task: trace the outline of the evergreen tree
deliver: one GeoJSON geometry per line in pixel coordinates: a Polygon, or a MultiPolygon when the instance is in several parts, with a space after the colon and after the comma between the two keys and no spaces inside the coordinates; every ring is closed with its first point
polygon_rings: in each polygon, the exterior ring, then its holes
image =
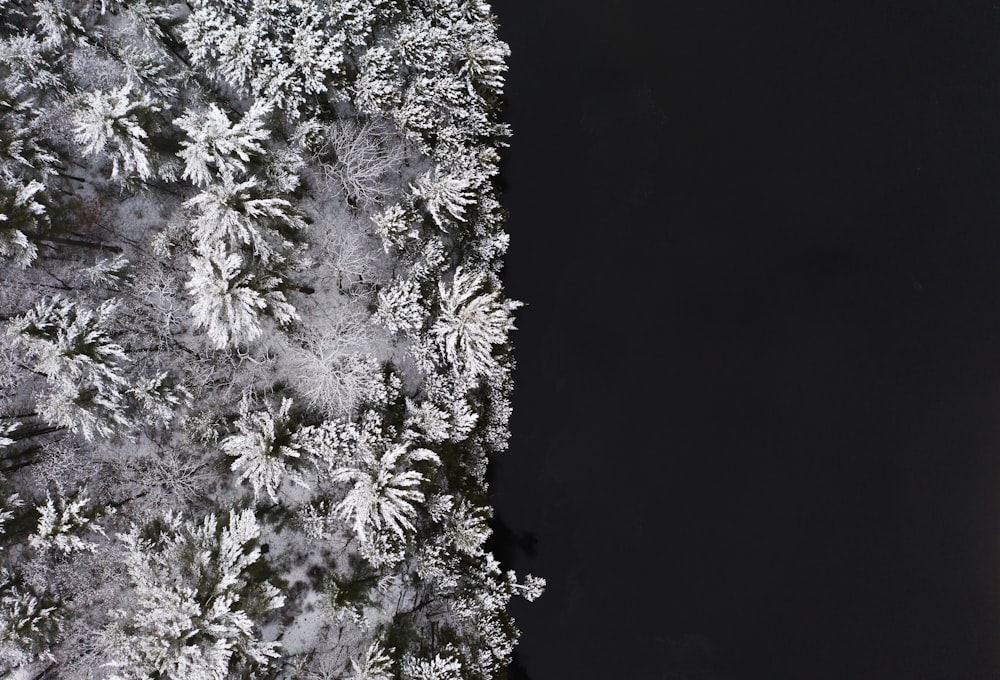
{"type": "Polygon", "coordinates": [[[33,6],[38,28],[44,37],[43,44],[49,47],[67,47],[70,43],[86,41],[86,30],[81,12],[66,0],[34,0],[33,6]]]}
{"type": "Polygon", "coordinates": [[[185,207],[194,210],[195,214],[191,222],[192,238],[199,254],[221,251],[233,254],[246,248],[264,265],[281,259],[278,248],[288,247],[272,228],[287,229],[301,229],[305,224],[286,200],[266,195],[261,189],[258,180],[252,178],[238,183],[224,174],[221,182],[212,183],[185,203],[185,207]]]}
{"type": "Polygon", "coordinates": [[[404,676],[409,680],[462,680],[462,664],[457,658],[435,654],[432,658],[426,659],[409,658],[404,665],[404,676]]]}
{"type": "Polygon", "coordinates": [[[149,95],[134,92],[134,84],[130,81],[116,90],[107,92],[97,91],[84,93],[81,97],[75,117],[75,140],[83,146],[84,153],[88,155],[106,155],[111,158],[112,166],[111,178],[123,184],[134,178],[144,181],[154,176],[147,139],[149,135],[142,121],[163,108],[162,104],[156,101],[149,95]]]}
{"type": "Polygon", "coordinates": [[[295,461],[301,457],[301,447],[291,427],[289,413],[293,400],[285,398],[275,413],[268,409],[261,411],[251,411],[248,398],[244,398],[240,407],[240,416],[236,423],[237,432],[220,442],[223,452],[236,459],[231,463],[231,469],[240,474],[240,479],[251,482],[256,499],[264,490],[274,504],[278,502],[277,490],[286,479],[305,486],[302,476],[294,468],[295,461]]]}
{"type": "Polygon", "coordinates": [[[194,300],[191,309],[196,328],[206,328],[211,345],[219,349],[252,342],[262,335],[262,321],[266,314],[271,317],[280,325],[285,325],[298,318],[296,311],[279,288],[282,282],[278,277],[269,275],[259,276],[244,269],[242,258],[234,253],[227,255],[216,252],[207,256],[197,255],[191,257],[191,277],[185,285],[194,300]]]}
{"type": "Polygon", "coordinates": [[[41,659],[52,659],[50,648],[57,641],[62,620],[57,605],[48,595],[37,593],[9,570],[0,568],[0,670],[6,674],[41,659]]]}
{"type": "Polygon", "coordinates": [[[335,509],[341,517],[352,522],[353,529],[363,546],[375,546],[376,533],[386,530],[403,539],[406,532],[415,530],[413,522],[417,513],[415,505],[423,502],[425,495],[417,488],[424,480],[424,476],[415,470],[403,468],[408,462],[421,461],[440,462],[435,453],[425,449],[411,450],[407,443],[399,443],[379,453],[363,448],[357,452],[358,458],[354,465],[341,467],[333,471],[331,478],[335,481],[351,483],[351,488],[335,509]]]}
{"type": "Polygon", "coordinates": [[[54,500],[49,492],[46,492],[46,503],[37,508],[39,518],[35,532],[28,538],[28,545],[37,550],[53,550],[66,555],[81,551],[93,552],[99,547],[96,543],[84,539],[81,535],[90,532],[105,536],[104,530],[95,521],[99,513],[93,506],[85,488],[67,496],[60,487],[54,500]]]}
{"type": "Polygon", "coordinates": [[[118,301],[108,300],[93,310],[58,296],[39,301],[28,313],[13,320],[8,330],[24,348],[29,359],[33,361],[33,370],[45,376],[48,386],[39,400],[39,408],[43,416],[52,423],[80,433],[87,439],[106,437],[133,424],[128,416],[126,399],[128,384],[122,368],[128,359],[123,348],[111,339],[108,326],[118,307],[118,301]]]}
{"type": "Polygon", "coordinates": [[[473,377],[488,374],[493,371],[496,365],[493,347],[507,343],[507,332],[514,329],[511,312],[522,305],[517,301],[503,300],[499,291],[487,289],[488,277],[482,272],[464,272],[460,266],[455,272],[450,285],[440,282],[441,311],[431,330],[448,362],[455,370],[473,377]]]}
{"type": "Polygon", "coordinates": [[[465,209],[475,201],[471,194],[472,182],[467,178],[459,174],[445,174],[436,166],[434,169],[420,176],[412,187],[413,195],[423,202],[436,225],[443,229],[452,220],[461,222],[465,221],[465,209]]]}
{"type": "Polygon", "coordinates": [[[351,680],[392,680],[393,676],[392,671],[393,662],[378,640],[374,640],[368,647],[361,663],[352,658],[351,663],[352,671],[351,680]]]}
{"type": "Polygon", "coordinates": [[[36,236],[48,222],[48,218],[45,206],[37,200],[44,187],[40,182],[34,180],[25,185],[0,175],[0,257],[12,260],[17,267],[24,268],[31,264],[38,255],[37,245],[29,238],[29,234],[36,236]]]}
{"type": "Polygon", "coordinates": [[[265,118],[270,111],[270,106],[258,100],[235,126],[218,106],[211,104],[204,110],[187,110],[185,114],[174,119],[174,124],[184,130],[190,139],[181,142],[182,150],[177,154],[186,162],[182,177],[200,186],[208,185],[214,179],[208,166],[213,165],[225,183],[231,185],[236,177],[245,173],[252,157],[264,154],[265,150],[262,144],[269,136],[265,118]]]}
{"type": "Polygon", "coordinates": [[[418,283],[412,279],[403,279],[380,291],[378,295],[377,309],[374,318],[376,322],[381,324],[391,332],[409,335],[415,335],[423,326],[428,313],[424,306],[418,283]]]}
{"type": "Polygon", "coordinates": [[[325,92],[329,83],[341,76],[344,70],[346,33],[331,21],[332,17],[322,4],[306,0],[240,0],[229,4],[199,0],[181,28],[181,36],[191,54],[192,62],[241,92],[270,103],[293,119],[307,96],[325,92]]]}
{"type": "Polygon", "coordinates": [[[121,537],[126,549],[126,566],[135,591],[128,607],[114,611],[115,619],[105,633],[115,680],[146,680],[153,677],[198,680],[223,680],[267,665],[278,656],[278,643],[260,640],[255,617],[282,605],[283,598],[271,584],[252,581],[248,572],[262,558],[257,542],[261,531],[252,510],[231,513],[227,525],[220,524],[213,514],[198,525],[169,514],[159,524],[145,531],[136,528],[121,537]]]}

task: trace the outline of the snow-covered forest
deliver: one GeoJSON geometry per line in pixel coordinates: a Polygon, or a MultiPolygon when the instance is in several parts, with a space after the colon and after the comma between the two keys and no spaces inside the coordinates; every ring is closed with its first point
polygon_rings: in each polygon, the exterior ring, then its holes
{"type": "Polygon", "coordinates": [[[498,275],[508,240],[494,181],[508,130],[497,118],[508,47],[497,38],[495,18],[483,0],[0,0],[0,494],[0,677],[213,680],[236,678],[482,680],[502,676],[519,634],[507,609],[511,597],[537,598],[545,582],[505,571],[485,548],[491,514],[484,475],[491,456],[507,448],[512,363],[509,336],[518,302],[505,298],[498,275]]]}

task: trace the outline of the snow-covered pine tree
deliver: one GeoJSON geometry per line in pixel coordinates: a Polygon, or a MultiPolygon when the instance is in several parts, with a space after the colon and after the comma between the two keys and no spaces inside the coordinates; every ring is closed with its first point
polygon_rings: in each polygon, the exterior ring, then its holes
{"type": "Polygon", "coordinates": [[[377,228],[376,233],[381,239],[386,253],[396,250],[402,251],[420,237],[419,217],[413,207],[404,203],[394,203],[372,216],[372,220],[377,228]]]}
{"type": "Polygon", "coordinates": [[[493,120],[491,113],[502,90],[508,46],[496,37],[496,27],[488,8],[482,4],[447,0],[443,2],[412,2],[407,21],[400,22],[391,36],[368,51],[360,61],[354,99],[363,110],[389,117],[427,153],[447,167],[460,167],[462,157],[480,141],[500,139],[508,135],[507,127],[493,120]]]}
{"type": "MultiPolygon", "coordinates": [[[[6,532],[6,524],[15,518],[15,510],[24,506],[24,501],[20,498],[19,493],[15,492],[0,500],[0,535],[6,532]]],[[[6,446],[14,443],[15,441],[3,435],[12,434],[20,424],[15,424],[15,427],[6,426],[0,436],[0,447],[6,446]]]]}
{"type": "Polygon", "coordinates": [[[450,600],[456,619],[457,650],[462,658],[466,672],[475,677],[489,678],[510,662],[514,647],[520,634],[507,610],[510,599],[516,594],[531,602],[541,595],[545,586],[545,580],[528,575],[523,583],[519,583],[513,571],[504,572],[492,554],[487,553],[477,563],[476,567],[463,573],[450,600]]]}
{"type": "Polygon", "coordinates": [[[192,401],[192,396],[189,390],[182,384],[169,371],[161,370],[147,377],[138,377],[129,391],[139,404],[144,412],[146,422],[156,426],[167,427],[183,409],[191,405],[192,401]]]}
{"type": "Polygon", "coordinates": [[[212,183],[213,175],[209,166],[213,166],[223,180],[223,185],[233,186],[234,179],[246,172],[251,158],[266,153],[262,144],[269,136],[270,132],[266,126],[266,117],[270,111],[270,104],[262,100],[257,100],[237,124],[233,124],[223,110],[213,103],[201,110],[189,109],[181,116],[176,117],[173,122],[187,133],[188,139],[181,141],[182,150],[176,153],[186,164],[181,178],[188,179],[200,187],[212,183]]]}
{"type": "Polygon", "coordinates": [[[108,326],[118,307],[115,300],[105,301],[94,310],[59,296],[41,300],[28,312],[14,319],[8,327],[8,334],[23,346],[34,371],[46,377],[47,385],[37,402],[42,416],[53,424],[68,428],[86,438],[106,437],[131,425],[126,402],[128,385],[123,368],[128,359],[123,348],[110,337],[108,326]]]}
{"type": "Polygon", "coordinates": [[[369,645],[360,663],[355,658],[351,659],[352,674],[349,680],[392,680],[393,676],[392,669],[394,664],[392,659],[384,648],[380,640],[373,640],[369,645]]]}
{"type": "Polygon", "coordinates": [[[396,444],[379,453],[366,448],[360,450],[357,461],[354,465],[337,468],[330,475],[334,481],[351,483],[350,489],[337,506],[336,511],[343,518],[349,521],[362,546],[362,552],[373,556],[378,554],[378,534],[386,531],[403,540],[407,532],[415,530],[414,522],[417,512],[416,505],[423,502],[425,496],[418,488],[425,479],[421,473],[408,466],[417,461],[439,462],[437,455],[426,449],[413,449],[405,442],[396,444]]]}
{"type": "Polygon", "coordinates": [[[330,83],[342,75],[346,34],[331,22],[332,17],[323,4],[307,0],[245,0],[229,3],[221,3],[199,0],[193,4],[193,10],[181,27],[180,35],[191,55],[192,63],[242,93],[271,102],[288,117],[295,118],[306,97],[324,93],[330,83]]]}
{"type": "Polygon", "coordinates": [[[82,551],[95,552],[98,544],[82,537],[91,532],[105,537],[104,529],[94,521],[101,513],[93,506],[92,501],[84,488],[67,495],[61,488],[57,488],[55,500],[48,491],[45,503],[37,508],[39,519],[35,530],[28,540],[28,544],[37,551],[51,550],[67,555],[82,551]]]}
{"type": "Polygon", "coordinates": [[[41,659],[48,660],[52,658],[50,648],[57,642],[61,623],[58,603],[47,594],[39,594],[8,569],[4,568],[0,570],[0,670],[6,675],[41,659]]]}
{"type": "MultiPolygon", "coordinates": [[[[4,103],[8,110],[8,114],[19,111],[22,115],[29,113],[35,118],[39,113],[35,96],[43,94],[47,90],[57,90],[62,86],[61,80],[53,69],[52,61],[58,56],[40,41],[37,35],[16,30],[0,39],[0,83],[7,99],[4,103]]],[[[7,134],[20,135],[24,145],[29,146],[38,141],[29,136],[24,136],[28,129],[6,130],[7,134]]],[[[13,15],[14,11],[8,8],[8,12],[13,15]]]]}
{"type": "Polygon", "coordinates": [[[35,0],[32,8],[36,19],[39,32],[44,36],[43,44],[48,47],[65,47],[72,43],[86,41],[86,31],[83,14],[80,8],[65,0],[35,0]]]}
{"type": "Polygon", "coordinates": [[[234,458],[230,468],[239,474],[241,480],[250,482],[256,499],[264,492],[275,503],[279,502],[277,494],[279,487],[287,480],[305,487],[305,481],[295,466],[301,456],[301,444],[297,441],[289,413],[293,403],[291,399],[285,397],[276,411],[266,408],[260,411],[251,411],[249,398],[245,396],[240,405],[240,416],[236,423],[236,432],[221,441],[221,448],[225,454],[234,458]]]}
{"type": "Polygon", "coordinates": [[[403,665],[404,671],[404,677],[408,680],[462,680],[462,664],[460,660],[451,656],[443,656],[438,653],[430,658],[419,658],[411,656],[406,658],[403,665]]]}
{"type": "Polygon", "coordinates": [[[31,264],[38,255],[37,245],[28,237],[31,235],[36,237],[49,222],[45,206],[38,199],[45,186],[36,180],[25,184],[0,175],[0,257],[11,260],[17,266],[23,268],[31,264]]]}
{"type": "Polygon", "coordinates": [[[232,511],[226,524],[209,514],[199,525],[171,514],[146,529],[136,527],[120,537],[126,549],[126,564],[134,589],[128,605],[114,612],[114,619],[105,632],[113,680],[146,680],[154,677],[199,680],[222,680],[259,672],[278,657],[279,644],[261,639],[255,618],[282,605],[283,598],[272,584],[253,580],[249,573],[262,557],[258,544],[261,529],[252,510],[232,511]]]}
{"type": "Polygon", "coordinates": [[[80,98],[75,115],[75,140],[82,145],[84,153],[88,155],[107,155],[112,161],[111,178],[123,184],[135,178],[144,181],[154,176],[154,169],[150,157],[148,121],[153,114],[163,110],[163,105],[148,94],[137,92],[134,83],[130,81],[116,90],[86,92],[80,98]]]}
{"type": "Polygon", "coordinates": [[[38,120],[42,113],[40,101],[48,90],[58,90],[61,81],[50,68],[49,57],[42,45],[33,35],[17,34],[0,38],[0,257],[11,259],[17,266],[26,267],[38,255],[35,241],[49,225],[45,183],[54,173],[55,156],[38,134],[38,120]]]}
{"type": "Polygon", "coordinates": [[[286,325],[299,317],[281,289],[282,282],[279,277],[267,274],[259,276],[245,269],[240,255],[236,253],[225,255],[219,252],[213,252],[206,255],[195,255],[190,258],[191,276],[185,285],[193,299],[191,310],[196,327],[206,329],[212,347],[220,349],[252,342],[262,335],[262,322],[269,315],[278,325],[286,325]]]}
{"type": "Polygon", "coordinates": [[[492,348],[506,343],[508,331],[515,329],[511,312],[520,307],[520,302],[503,299],[499,291],[491,288],[495,285],[485,273],[472,271],[466,272],[460,266],[455,272],[449,285],[442,281],[439,285],[441,304],[440,314],[431,329],[447,362],[455,371],[474,377],[489,374],[497,364],[492,348]]]}
{"type": "Polygon", "coordinates": [[[62,88],[61,78],[52,70],[52,56],[33,35],[15,34],[0,38],[0,175],[7,181],[19,181],[26,184],[32,181],[44,181],[55,172],[56,157],[49,142],[40,135],[40,123],[53,92],[59,92],[62,88]]]}
{"type": "Polygon", "coordinates": [[[391,286],[379,291],[377,307],[374,319],[391,332],[409,335],[416,334],[422,327],[428,315],[420,291],[419,283],[412,279],[404,279],[396,282],[391,286]]]}
{"type": "Polygon", "coordinates": [[[253,177],[239,183],[224,173],[219,181],[211,184],[183,204],[194,213],[191,220],[192,236],[197,252],[204,254],[216,252],[235,253],[247,248],[258,261],[265,265],[282,260],[279,250],[289,246],[276,230],[301,229],[306,225],[287,200],[268,195],[261,189],[259,181],[253,177]]]}
{"type": "Polygon", "coordinates": [[[444,229],[450,221],[462,222],[466,220],[465,212],[467,207],[475,201],[472,194],[473,183],[469,178],[457,173],[443,173],[438,165],[421,175],[412,186],[413,195],[422,201],[437,226],[444,229]]]}

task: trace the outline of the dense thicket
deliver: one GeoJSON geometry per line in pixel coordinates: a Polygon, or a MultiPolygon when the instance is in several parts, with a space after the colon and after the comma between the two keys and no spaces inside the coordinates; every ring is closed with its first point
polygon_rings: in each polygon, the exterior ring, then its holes
{"type": "Polygon", "coordinates": [[[487,4],[479,0],[106,0],[0,0],[0,353],[0,561],[0,670],[18,677],[210,680],[229,678],[492,679],[508,664],[518,634],[506,609],[511,596],[537,597],[544,583],[503,571],[484,547],[490,514],[484,477],[489,456],[506,448],[511,366],[508,337],[517,303],[505,298],[497,275],[507,243],[493,181],[506,128],[495,120],[507,53],[487,4]]]}

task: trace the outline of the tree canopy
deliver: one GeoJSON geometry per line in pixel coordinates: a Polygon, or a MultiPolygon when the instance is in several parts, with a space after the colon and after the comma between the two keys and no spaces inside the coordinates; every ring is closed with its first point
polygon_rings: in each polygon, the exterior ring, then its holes
{"type": "Polygon", "coordinates": [[[0,0],[0,353],[0,676],[119,680],[275,678],[492,679],[509,663],[519,633],[506,609],[511,597],[540,595],[544,581],[503,571],[484,545],[490,534],[485,474],[489,459],[506,447],[513,362],[509,337],[518,303],[505,297],[499,275],[507,242],[494,179],[509,130],[498,120],[507,54],[488,4],[478,0],[102,0],[0,0]]]}

